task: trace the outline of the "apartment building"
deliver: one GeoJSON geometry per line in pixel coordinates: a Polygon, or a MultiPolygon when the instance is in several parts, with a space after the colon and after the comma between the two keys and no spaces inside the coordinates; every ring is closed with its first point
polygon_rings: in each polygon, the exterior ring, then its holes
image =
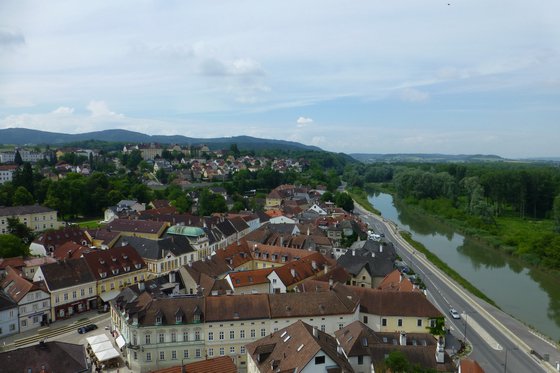
{"type": "Polygon", "coordinates": [[[26,225],[35,232],[42,231],[48,229],[57,229],[63,224],[57,221],[57,211],[50,209],[50,208],[38,205],[29,205],[26,206],[0,207],[0,234],[4,234],[8,232],[8,218],[17,218],[22,223],[26,225]]]}

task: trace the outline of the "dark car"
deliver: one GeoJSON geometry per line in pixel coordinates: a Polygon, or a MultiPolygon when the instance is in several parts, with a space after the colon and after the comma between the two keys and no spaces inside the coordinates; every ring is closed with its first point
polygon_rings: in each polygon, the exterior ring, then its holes
{"type": "Polygon", "coordinates": [[[91,331],[96,329],[98,328],[97,325],[93,324],[91,324],[78,328],[78,333],[80,334],[84,334],[91,331]]]}

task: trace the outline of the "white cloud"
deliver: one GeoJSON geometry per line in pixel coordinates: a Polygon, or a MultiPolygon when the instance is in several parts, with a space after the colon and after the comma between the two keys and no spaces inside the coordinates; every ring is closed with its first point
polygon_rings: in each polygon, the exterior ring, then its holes
{"type": "Polygon", "coordinates": [[[92,117],[107,117],[124,118],[124,114],[119,114],[111,111],[105,101],[101,101],[91,100],[86,108],[90,111],[92,117]]]}
{"type": "Polygon", "coordinates": [[[427,101],[431,98],[430,97],[429,93],[421,91],[417,89],[413,88],[406,88],[401,91],[400,97],[403,101],[408,102],[423,102],[427,101]]]}
{"type": "Polygon", "coordinates": [[[61,106],[59,107],[53,111],[52,110],[52,114],[65,115],[69,115],[74,113],[74,108],[67,107],[63,106],[61,106]]]}
{"type": "Polygon", "coordinates": [[[307,125],[313,123],[313,119],[312,118],[308,118],[306,117],[300,116],[297,120],[296,122],[299,127],[302,127],[307,125]]]}
{"type": "Polygon", "coordinates": [[[0,51],[5,48],[18,46],[25,44],[25,39],[23,35],[19,32],[7,29],[2,28],[0,31],[0,51]]]}

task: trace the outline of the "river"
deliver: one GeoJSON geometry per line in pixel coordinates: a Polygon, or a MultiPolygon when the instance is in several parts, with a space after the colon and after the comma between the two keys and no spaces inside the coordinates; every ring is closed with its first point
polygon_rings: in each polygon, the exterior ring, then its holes
{"type": "Polygon", "coordinates": [[[383,193],[368,196],[369,202],[387,219],[391,220],[402,229],[410,232],[413,239],[423,244],[467,280],[493,300],[501,309],[556,341],[560,340],[560,275],[546,273],[534,268],[528,268],[514,258],[509,257],[497,250],[484,245],[471,238],[463,236],[445,224],[407,208],[401,203],[395,203],[391,195],[383,193]]]}

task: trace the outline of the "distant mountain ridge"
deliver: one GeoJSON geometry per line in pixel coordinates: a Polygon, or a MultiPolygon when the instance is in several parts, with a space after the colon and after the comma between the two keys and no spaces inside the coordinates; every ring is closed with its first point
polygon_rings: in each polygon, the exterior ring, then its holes
{"type": "Polygon", "coordinates": [[[66,143],[94,140],[110,142],[129,143],[154,143],[169,144],[194,145],[207,144],[212,150],[236,143],[239,149],[257,149],[278,148],[290,150],[322,150],[321,148],[290,141],[269,139],[264,139],[247,136],[242,136],[215,138],[192,138],[180,135],[149,135],[137,132],[119,129],[115,129],[75,134],[69,134],[50,132],[24,128],[10,128],[6,129],[0,129],[0,144],[25,145],[38,145],[42,144],[57,145],[62,145],[66,143]]]}
{"type": "Polygon", "coordinates": [[[484,155],[478,154],[472,155],[458,154],[460,155],[437,154],[422,154],[418,153],[408,154],[403,153],[389,154],[378,154],[354,153],[349,155],[357,160],[365,163],[378,162],[435,162],[439,163],[446,162],[487,162],[508,161],[508,159],[495,155],[484,155]]]}

